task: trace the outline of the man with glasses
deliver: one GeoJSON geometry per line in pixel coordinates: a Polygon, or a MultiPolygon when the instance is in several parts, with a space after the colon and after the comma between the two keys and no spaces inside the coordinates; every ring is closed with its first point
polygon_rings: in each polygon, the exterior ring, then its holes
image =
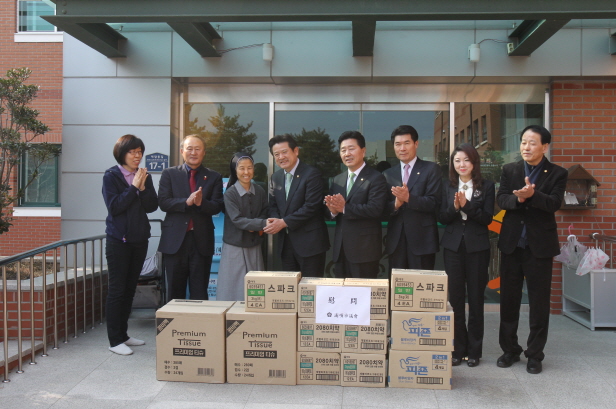
{"type": "Polygon", "coordinates": [[[223,210],[222,178],[220,174],[201,165],[205,154],[205,142],[196,135],[188,135],[183,139],[180,150],[185,163],[181,165],[165,169],[162,173],[159,188],[159,206],[166,214],[162,227],[161,236],[158,251],[164,254],[168,299],[186,299],[187,282],[189,288],[190,298],[196,300],[208,300],[207,292],[214,247],[214,225],[211,217],[223,210]]]}

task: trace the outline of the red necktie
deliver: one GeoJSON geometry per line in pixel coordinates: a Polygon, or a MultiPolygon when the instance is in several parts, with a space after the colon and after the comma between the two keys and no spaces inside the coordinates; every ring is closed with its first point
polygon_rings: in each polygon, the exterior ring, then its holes
{"type": "MultiPolygon", "coordinates": [[[[198,171],[190,169],[190,174],[189,181],[190,191],[191,193],[195,192],[196,188],[196,181],[195,176],[197,172],[198,171]]],[[[194,226],[193,225],[192,217],[188,224],[187,232],[188,231],[193,230],[194,226]]]]}

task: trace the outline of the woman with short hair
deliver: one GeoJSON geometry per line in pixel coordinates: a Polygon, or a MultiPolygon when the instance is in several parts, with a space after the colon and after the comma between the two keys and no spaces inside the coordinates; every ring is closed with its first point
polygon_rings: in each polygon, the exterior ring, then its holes
{"type": "Polygon", "coordinates": [[[144,168],[139,168],[145,149],[143,141],[134,135],[127,134],[119,138],[114,147],[113,154],[118,164],[106,170],[103,179],[102,193],[108,212],[106,220],[106,254],[108,270],[108,291],[106,305],[107,331],[110,344],[109,350],[120,355],[129,355],[133,353],[131,346],[145,345],[144,341],[130,337],[127,333],[128,321],[137,284],[147,254],[150,225],[147,214],[155,211],[158,207],[158,201],[151,177],[144,168]]]}

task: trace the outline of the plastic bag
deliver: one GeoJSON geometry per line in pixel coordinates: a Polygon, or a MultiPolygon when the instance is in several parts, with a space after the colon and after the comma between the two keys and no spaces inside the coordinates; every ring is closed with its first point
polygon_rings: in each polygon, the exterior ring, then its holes
{"type": "Polygon", "coordinates": [[[561,262],[571,269],[576,269],[579,265],[587,250],[587,247],[579,243],[575,235],[569,235],[565,244],[561,247],[561,251],[559,255],[555,257],[555,260],[561,262]]]}
{"type": "Polygon", "coordinates": [[[140,276],[141,279],[148,278],[155,278],[159,276],[159,270],[157,252],[153,255],[145,259],[140,276]]]}
{"type": "Polygon", "coordinates": [[[599,248],[592,248],[587,250],[578,267],[577,266],[576,275],[584,275],[593,270],[600,270],[604,268],[609,258],[606,253],[599,248]]]}

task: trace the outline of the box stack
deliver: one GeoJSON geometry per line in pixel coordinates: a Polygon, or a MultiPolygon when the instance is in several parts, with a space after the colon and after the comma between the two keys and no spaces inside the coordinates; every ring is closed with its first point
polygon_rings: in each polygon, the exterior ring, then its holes
{"type": "Polygon", "coordinates": [[[386,374],[387,329],[389,285],[387,280],[360,280],[328,278],[304,278],[300,281],[298,324],[297,384],[335,385],[373,387],[384,387],[386,374]],[[317,286],[344,286],[371,287],[371,319],[369,325],[345,325],[318,323],[315,318],[317,286]]]}
{"type": "Polygon", "coordinates": [[[451,389],[451,352],[453,348],[453,311],[447,301],[447,274],[442,271],[392,269],[391,283],[391,310],[391,340],[389,354],[389,371],[388,382],[391,387],[430,389],[451,389]]]}
{"type": "Polygon", "coordinates": [[[246,302],[237,302],[226,314],[226,350],[227,383],[296,385],[296,348],[297,302],[298,286],[301,276],[299,272],[284,273],[280,272],[249,272],[245,277],[246,302]]]}
{"type": "Polygon", "coordinates": [[[343,386],[384,387],[387,373],[387,367],[386,362],[389,308],[389,285],[387,279],[360,279],[346,278],[344,284],[345,286],[362,287],[371,287],[370,321],[369,325],[345,325],[343,336],[342,356],[343,386]]]}

